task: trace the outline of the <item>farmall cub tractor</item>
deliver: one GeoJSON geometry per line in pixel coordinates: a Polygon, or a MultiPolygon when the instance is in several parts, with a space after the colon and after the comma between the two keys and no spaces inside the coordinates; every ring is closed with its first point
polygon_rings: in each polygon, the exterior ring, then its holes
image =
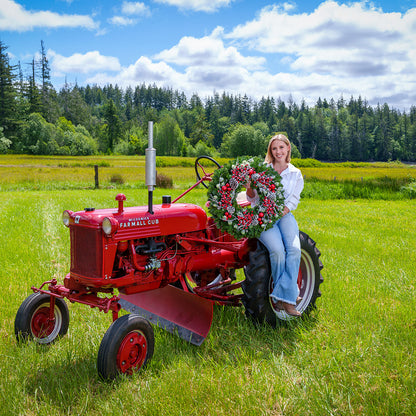
{"type": "MultiPolygon", "coordinates": [[[[18,341],[32,339],[41,344],[49,344],[66,334],[69,324],[69,312],[65,300],[81,303],[107,313],[111,311],[113,321],[103,338],[98,352],[97,371],[104,379],[112,379],[122,373],[129,374],[137,371],[148,363],[154,352],[154,335],[151,323],[161,327],[196,345],[200,345],[208,333],[212,320],[214,303],[235,306],[244,306],[246,315],[255,322],[264,322],[273,326],[292,318],[283,311],[276,309],[269,296],[273,285],[267,249],[255,238],[238,238],[220,229],[216,220],[208,216],[204,209],[192,203],[175,203],[201,182],[206,188],[214,176],[213,167],[223,168],[210,157],[201,156],[194,162],[198,182],[172,202],[170,196],[164,196],[162,203],[153,205],[153,192],[156,182],[156,152],[153,146],[153,125],[149,122],[149,147],[146,151],[146,185],[148,189],[148,206],[124,207],[126,197],[122,194],[116,195],[117,207],[105,209],[88,208],[77,212],[66,210],[63,214],[63,222],[69,228],[71,261],[69,272],[60,284],[54,279],[43,283],[39,288],[32,286],[33,293],[22,302],[15,319],[15,333],[18,341]],[[245,280],[236,279],[237,269],[244,269],[245,280]],[[121,308],[130,312],[119,317],[121,308]]],[[[322,280],[320,254],[313,241],[305,232],[300,232],[302,254],[298,280],[301,300],[296,308],[305,315],[314,307],[322,280]]],[[[235,202],[242,212],[250,213],[247,200],[238,202],[236,197],[235,202]]]]}

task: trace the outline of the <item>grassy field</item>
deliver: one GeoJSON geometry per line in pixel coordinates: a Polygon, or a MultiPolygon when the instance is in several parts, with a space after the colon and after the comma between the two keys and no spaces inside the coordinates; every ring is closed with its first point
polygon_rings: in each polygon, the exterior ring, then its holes
{"type": "MultiPolygon", "coordinates": [[[[116,206],[114,199],[119,189],[38,190],[1,192],[0,229],[0,250],[2,254],[0,280],[0,415],[271,415],[413,415],[416,404],[415,350],[416,302],[414,276],[416,230],[415,199],[385,201],[362,199],[318,200],[306,197],[295,212],[300,228],[314,239],[322,253],[324,283],[321,287],[322,296],[310,318],[274,330],[268,327],[256,327],[246,320],[242,308],[215,307],[212,329],[201,347],[195,347],[155,327],[155,354],[148,367],[139,374],[110,383],[103,382],[97,376],[96,359],[100,342],[111,321],[110,316],[77,304],[69,305],[71,322],[67,336],[50,347],[42,347],[32,343],[18,346],[14,337],[14,317],[20,304],[31,292],[30,287],[56,276],[60,282],[69,269],[69,236],[60,219],[63,209],[79,210],[91,205],[97,208],[116,206]]],[[[140,188],[123,190],[127,197],[126,206],[146,204],[146,191],[140,188]]],[[[204,205],[207,192],[197,189],[185,197],[185,201],[204,205]]],[[[175,198],[180,189],[162,190],[156,189],[155,204],[168,192],[175,198]]]]}
{"type": "MultiPolygon", "coordinates": [[[[95,187],[94,174],[94,164],[99,166],[99,183],[101,188],[112,188],[120,177],[124,187],[133,188],[144,188],[145,166],[145,156],[62,157],[17,155],[0,155],[0,191],[18,190],[67,189],[91,189],[95,187]]],[[[324,182],[330,182],[332,187],[335,183],[342,187],[353,183],[356,188],[370,187],[372,189],[380,184],[384,187],[385,183],[392,184],[398,189],[410,182],[416,182],[416,167],[397,163],[354,163],[322,164],[315,166],[307,160],[294,160],[294,163],[300,166],[307,182],[311,183],[324,182]]],[[[194,158],[157,157],[157,172],[172,177],[174,187],[182,189],[192,185],[195,179],[194,158]]],[[[220,164],[224,164],[226,159],[219,159],[220,164]]]]}

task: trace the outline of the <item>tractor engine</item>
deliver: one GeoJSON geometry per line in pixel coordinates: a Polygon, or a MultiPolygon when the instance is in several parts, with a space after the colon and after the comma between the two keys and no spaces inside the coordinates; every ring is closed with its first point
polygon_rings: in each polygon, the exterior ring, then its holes
{"type": "Polygon", "coordinates": [[[70,290],[82,291],[118,288],[122,293],[129,294],[160,288],[178,280],[187,273],[197,274],[207,284],[221,273],[225,278],[231,269],[241,267],[243,258],[247,257],[248,249],[246,242],[230,241],[232,237],[222,235],[200,206],[184,203],[172,204],[169,196],[164,196],[162,204],[152,206],[152,213],[145,207],[124,207],[125,196],[119,193],[116,197],[118,209],[101,209],[87,208],[80,212],[64,211],[63,218],[64,224],[70,228],[71,254],[71,269],[64,281],[65,286],[70,290]]]}

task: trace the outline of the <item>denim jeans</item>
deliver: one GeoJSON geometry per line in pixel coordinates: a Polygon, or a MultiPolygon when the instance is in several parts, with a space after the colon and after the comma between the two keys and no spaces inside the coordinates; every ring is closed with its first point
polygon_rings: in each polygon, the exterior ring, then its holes
{"type": "Polygon", "coordinates": [[[299,291],[297,281],[300,263],[301,253],[299,234],[299,229],[296,220],[291,212],[283,217],[273,225],[273,227],[263,232],[260,236],[260,241],[265,245],[269,252],[270,258],[271,270],[273,278],[274,287],[270,296],[275,300],[280,300],[296,306],[296,299],[299,295],[299,291]]]}

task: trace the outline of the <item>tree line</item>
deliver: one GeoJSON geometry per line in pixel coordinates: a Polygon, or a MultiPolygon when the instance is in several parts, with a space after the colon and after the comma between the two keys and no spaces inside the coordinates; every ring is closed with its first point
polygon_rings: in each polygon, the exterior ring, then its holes
{"type": "Polygon", "coordinates": [[[255,100],[245,95],[235,95],[223,92],[201,99],[196,92],[190,98],[178,90],[143,84],[124,88],[110,84],[103,87],[96,85],[81,86],[65,84],[58,92],[51,83],[50,68],[43,41],[40,46],[39,57],[26,64],[11,65],[6,45],[0,41],[0,153],[16,153],[44,155],[145,154],[148,121],[154,121],[154,142],[158,155],[196,156],[203,154],[214,156],[233,157],[248,155],[264,155],[268,140],[274,132],[286,132],[293,145],[295,157],[337,161],[384,161],[393,160],[416,161],[416,107],[412,106],[409,111],[400,111],[390,107],[387,103],[371,106],[361,97],[318,99],[313,107],[305,103],[285,102],[279,98],[267,97],[255,100]]]}

